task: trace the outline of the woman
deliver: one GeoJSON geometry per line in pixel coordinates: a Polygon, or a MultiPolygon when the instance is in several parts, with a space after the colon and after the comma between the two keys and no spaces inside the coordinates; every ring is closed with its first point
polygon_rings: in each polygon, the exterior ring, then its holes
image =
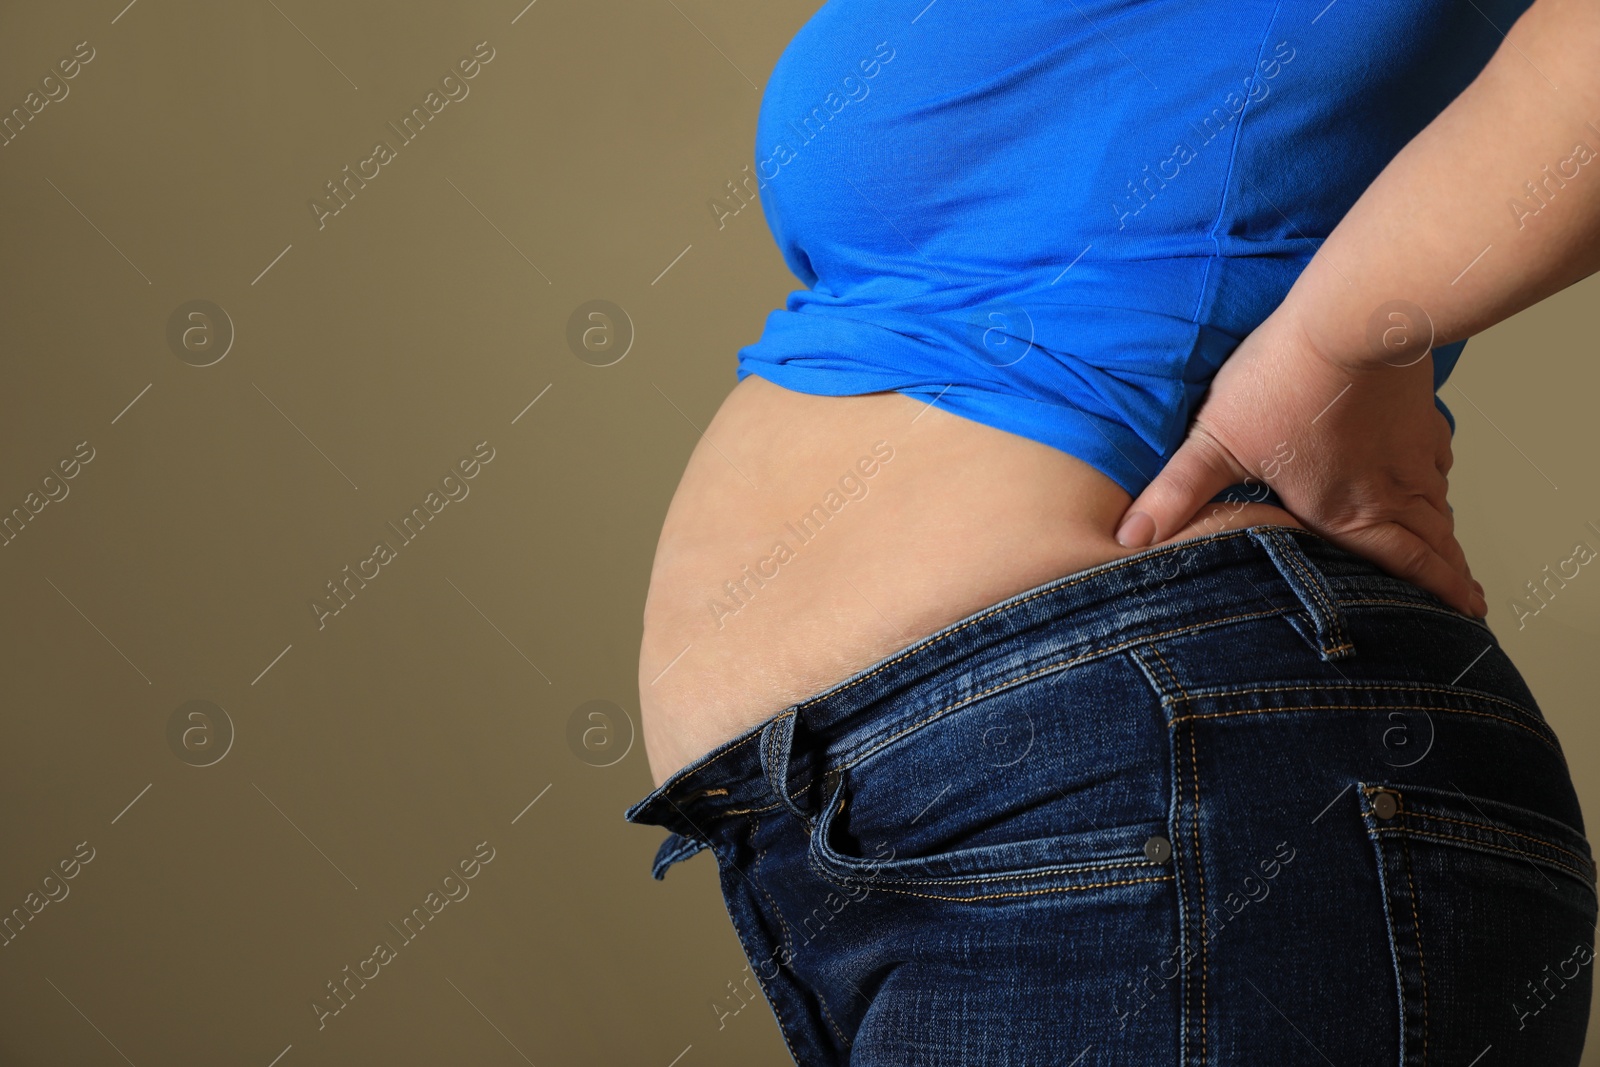
{"type": "Polygon", "coordinates": [[[1168,4],[830,0],[789,44],[764,94],[754,181],[785,260],[805,284],[740,355],[739,379],[695,450],[664,522],[647,601],[639,675],[645,740],[657,787],[627,818],[670,829],[654,871],[710,847],[734,925],[796,1062],[807,1064],[1577,1064],[1588,1014],[1596,883],[1580,812],[1558,741],[1489,629],[1445,500],[1452,422],[1435,394],[1469,336],[1600,268],[1600,6],[1576,1],[1168,4]]]}

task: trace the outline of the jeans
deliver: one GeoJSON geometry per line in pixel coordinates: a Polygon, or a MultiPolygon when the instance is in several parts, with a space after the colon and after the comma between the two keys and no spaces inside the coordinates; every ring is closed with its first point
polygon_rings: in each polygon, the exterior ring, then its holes
{"type": "Polygon", "coordinates": [[[652,873],[708,848],[716,859],[728,915],[797,1064],[1149,1066],[1578,1065],[1589,1009],[1596,911],[1595,868],[1560,742],[1488,627],[1308,531],[1266,525],[1205,536],[1063,577],[968,617],[753,728],[686,767],[626,813],[627,820],[669,829],[652,873]]]}

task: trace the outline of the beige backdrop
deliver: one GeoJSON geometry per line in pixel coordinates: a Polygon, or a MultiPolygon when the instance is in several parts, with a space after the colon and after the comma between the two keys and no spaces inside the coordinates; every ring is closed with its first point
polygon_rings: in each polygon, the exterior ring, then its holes
{"type": "MultiPolygon", "coordinates": [[[[761,84],[817,0],[515,0],[444,5],[289,0],[97,0],[93,3],[7,6],[0,18],[0,109],[23,108],[0,155],[5,226],[0,407],[0,515],[21,507],[0,548],[6,706],[0,750],[0,909],[32,915],[0,950],[0,1063],[20,1064],[769,1064],[788,1060],[763,1003],[724,1017],[744,964],[706,855],[649,880],[659,830],[626,826],[621,812],[651,787],[636,726],[639,620],[658,524],[698,433],[734,381],[735,356],[793,285],[755,207],[718,222],[708,204],[750,159],[761,84]],[[313,1003],[384,940],[400,946],[345,1008],[320,1019],[313,1003]],[[573,347],[568,322],[590,300],[610,301],[613,334],[573,347]],[[389,129],[433,91],[436,112],[410,143],[389,129]],[[389,927],[420,906],[430,920],[406,942],[389,927]],[[416,506],[428,522],[412,541],[389,530],[416,506]],[[324,184],[360,171],[340,208],[324,184]]],[[[1584,572],[1519,630],[1512,598],[1580,541],[1600,547],[1594,330],[1600,281],[1587,282],[1474,340],[1446,397],[1459,415],[1456,513],[1497,630],[1562,737],[1590,812],[1600,811],[1600,752],[1591,713],[1600,663],[1600,578],[1584,572]]]]}

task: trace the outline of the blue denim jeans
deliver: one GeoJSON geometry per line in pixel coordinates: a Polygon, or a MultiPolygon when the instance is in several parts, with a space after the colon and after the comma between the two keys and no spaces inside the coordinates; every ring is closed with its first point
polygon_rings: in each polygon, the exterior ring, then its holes
{"type": "Polygon", "coordinates": [[[706,848],[714,854],[730,918],[796,1062],[805,1065],[1178,1065],[1188,1067],[1578,1065],[1589,1009],[1596,910],[1595,870],[1563,752],[1522,679],[1487,627],[1307,531],[1268,525],[1209,535],[1066,576],[968,617],[731,740],[682,770],[626,813],[627,820],[668,828],[653,874],[706,848]]]}

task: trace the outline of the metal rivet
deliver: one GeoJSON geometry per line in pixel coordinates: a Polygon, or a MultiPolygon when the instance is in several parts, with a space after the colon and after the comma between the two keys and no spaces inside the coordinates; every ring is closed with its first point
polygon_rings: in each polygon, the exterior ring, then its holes
{"type": "Polygon", "coordinates": [[[1396,794],[1386,791],[1378,791],[1373,794],[1371,802],[1374,813],[1378,818],[1386,820],[1393,818],[1399,810],[1399,803],[1396,794]]]}
{"type": "Polygon", "coordinates": [[[1144,853],[1150,861],[1158,863],[1165,863],[1171,857],[1171,843],[1163,836],[1152,836],[1145,842],[1144,853]]]}

